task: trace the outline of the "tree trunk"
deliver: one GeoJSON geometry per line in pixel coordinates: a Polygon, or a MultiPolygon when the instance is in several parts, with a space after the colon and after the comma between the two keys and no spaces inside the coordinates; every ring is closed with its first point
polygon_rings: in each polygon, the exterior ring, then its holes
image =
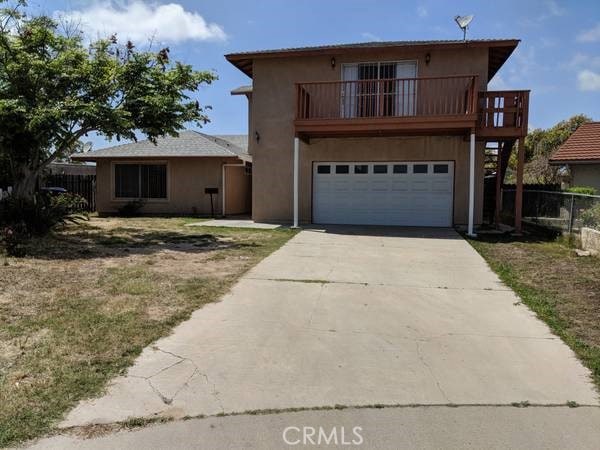
{"type": "Polygon", "coordinates": [[[36,184],[40,170],[32,170],[25,166],[20,166],[16,168],[14,175],[14,183],[12,195],[19,200],[32,201],[36,190],[36,184]]]}

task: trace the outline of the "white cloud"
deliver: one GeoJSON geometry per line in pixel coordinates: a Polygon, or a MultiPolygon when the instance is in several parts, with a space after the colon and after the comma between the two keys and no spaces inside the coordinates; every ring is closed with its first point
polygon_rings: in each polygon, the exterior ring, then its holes
{"type": "Polygon", "coordinates": [[[561,7],[555,0],[549,0],[543,3],[543,11],[538,15],[532,18],[528,17],[523,17],[519,19],[519,23],[524,26],[530,27],[533,26],[538,27],[545,21],[552,18],[564,16],[566,12],[565,8],[561,7]]]}
{"type": "Polygon", "coordinates": [[[590,70],[584,70],[578,73],[578,86],[579,90],[586,91],[600,91],[600,74],[594,72],[590,70]]]}
{"type": "Polygon", "coordinates": [[[130,39],[136,43],[145,42],[152,39],[162,42],[179,42],[188,40],[209,41],[222,41],[226,39],[226,34],[221,26],[215,23],[208,23],[199,13],[187,11],[178,3],[170,3],[161,5],[153,3],[149,4],[139,0],[133,0],[129,2],[116,4],[110,1],[104,1],[92,4],[90,8],[84,10],[62,11],[56,12],[55,16],[80,25],[85,34],[92,38],[107,37],[115,33],[121,39],[130,39]]]}
{"type": "Polygon", "coordinates": [[[362,33],[361,34],[362,38],[367,40],[370,41],[378,41],[376,42],[382,41],[382,38],[372,33],[368,32],[364,32],[362,33]]]}
{"type": "Polygon", "coordinates": [[[588,30],[582,32],[577,36],[577,40],[581,42],[596,42],[600,41],[600,24],[599,22],[596,26],[588,30]]]}
{"type": "Polygon", "coordinates": [[[556,16],[554,17],[563,16],[565,13],[565,9],[559,6],[557,2],[553,0],[548,0],[546,4],[548,10],[548,14],[551,16],[556,16]]]}
{"type": "Polygon", "coordinates": [[[585,67],[596,68],[600,69],[600,55],[591,55],[579,52],[578,52],[573,55],[570,61],[565,64],[566,68],[574,69],[581,68],[585,67]]]}
{"type": "Polygon", "coordinates": [[[422,18],[424,18],[428,16],[428,11],[426,7],[422,5],[421,5],[417,7],[417,15],[422,18]]]}

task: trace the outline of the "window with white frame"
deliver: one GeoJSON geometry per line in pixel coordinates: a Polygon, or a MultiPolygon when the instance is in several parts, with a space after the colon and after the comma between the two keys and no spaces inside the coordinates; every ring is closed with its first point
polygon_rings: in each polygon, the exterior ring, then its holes
{"type": "Polygon", "coordinates": [[[166,164],[157,164],[119,163],[114,165],[114,190],[115,198],[156,199],[167,199],[167,168],[166,164]]]}

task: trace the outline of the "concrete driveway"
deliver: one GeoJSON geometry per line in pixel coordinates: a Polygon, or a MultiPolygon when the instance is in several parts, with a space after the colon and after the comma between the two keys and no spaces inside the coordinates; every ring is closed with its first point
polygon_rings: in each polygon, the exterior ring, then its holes
{"type": "Polygon", "coordinates": [[[145,350],[127,375],[115,379],[102,398],[81,402],[61,425],[72,426],[120,421],[133,417],[210,415],[253,410],[299,408],[340,405],[385,405],[505,404],[528,401],[533,404],[563,404],[568,401],[597,406],[599,399],[589,379],[589,374],[566,345],[556,338],[489,269],[483,259],[452,230],[342,227],[305,230],[247,274],[220,302],[203,307],[166,337],[145,350]]]}

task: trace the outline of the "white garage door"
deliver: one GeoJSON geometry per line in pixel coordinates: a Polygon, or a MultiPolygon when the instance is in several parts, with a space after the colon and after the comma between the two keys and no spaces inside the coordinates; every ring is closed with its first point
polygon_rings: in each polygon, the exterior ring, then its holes
{"type": "Polygon", "coordinates": [[[452,224],[454,163],[450,161],[437,161],[433,162],[315,162],[313,169],[313,222],[327,224],[361,224],[446,227],[452,224]]]}

